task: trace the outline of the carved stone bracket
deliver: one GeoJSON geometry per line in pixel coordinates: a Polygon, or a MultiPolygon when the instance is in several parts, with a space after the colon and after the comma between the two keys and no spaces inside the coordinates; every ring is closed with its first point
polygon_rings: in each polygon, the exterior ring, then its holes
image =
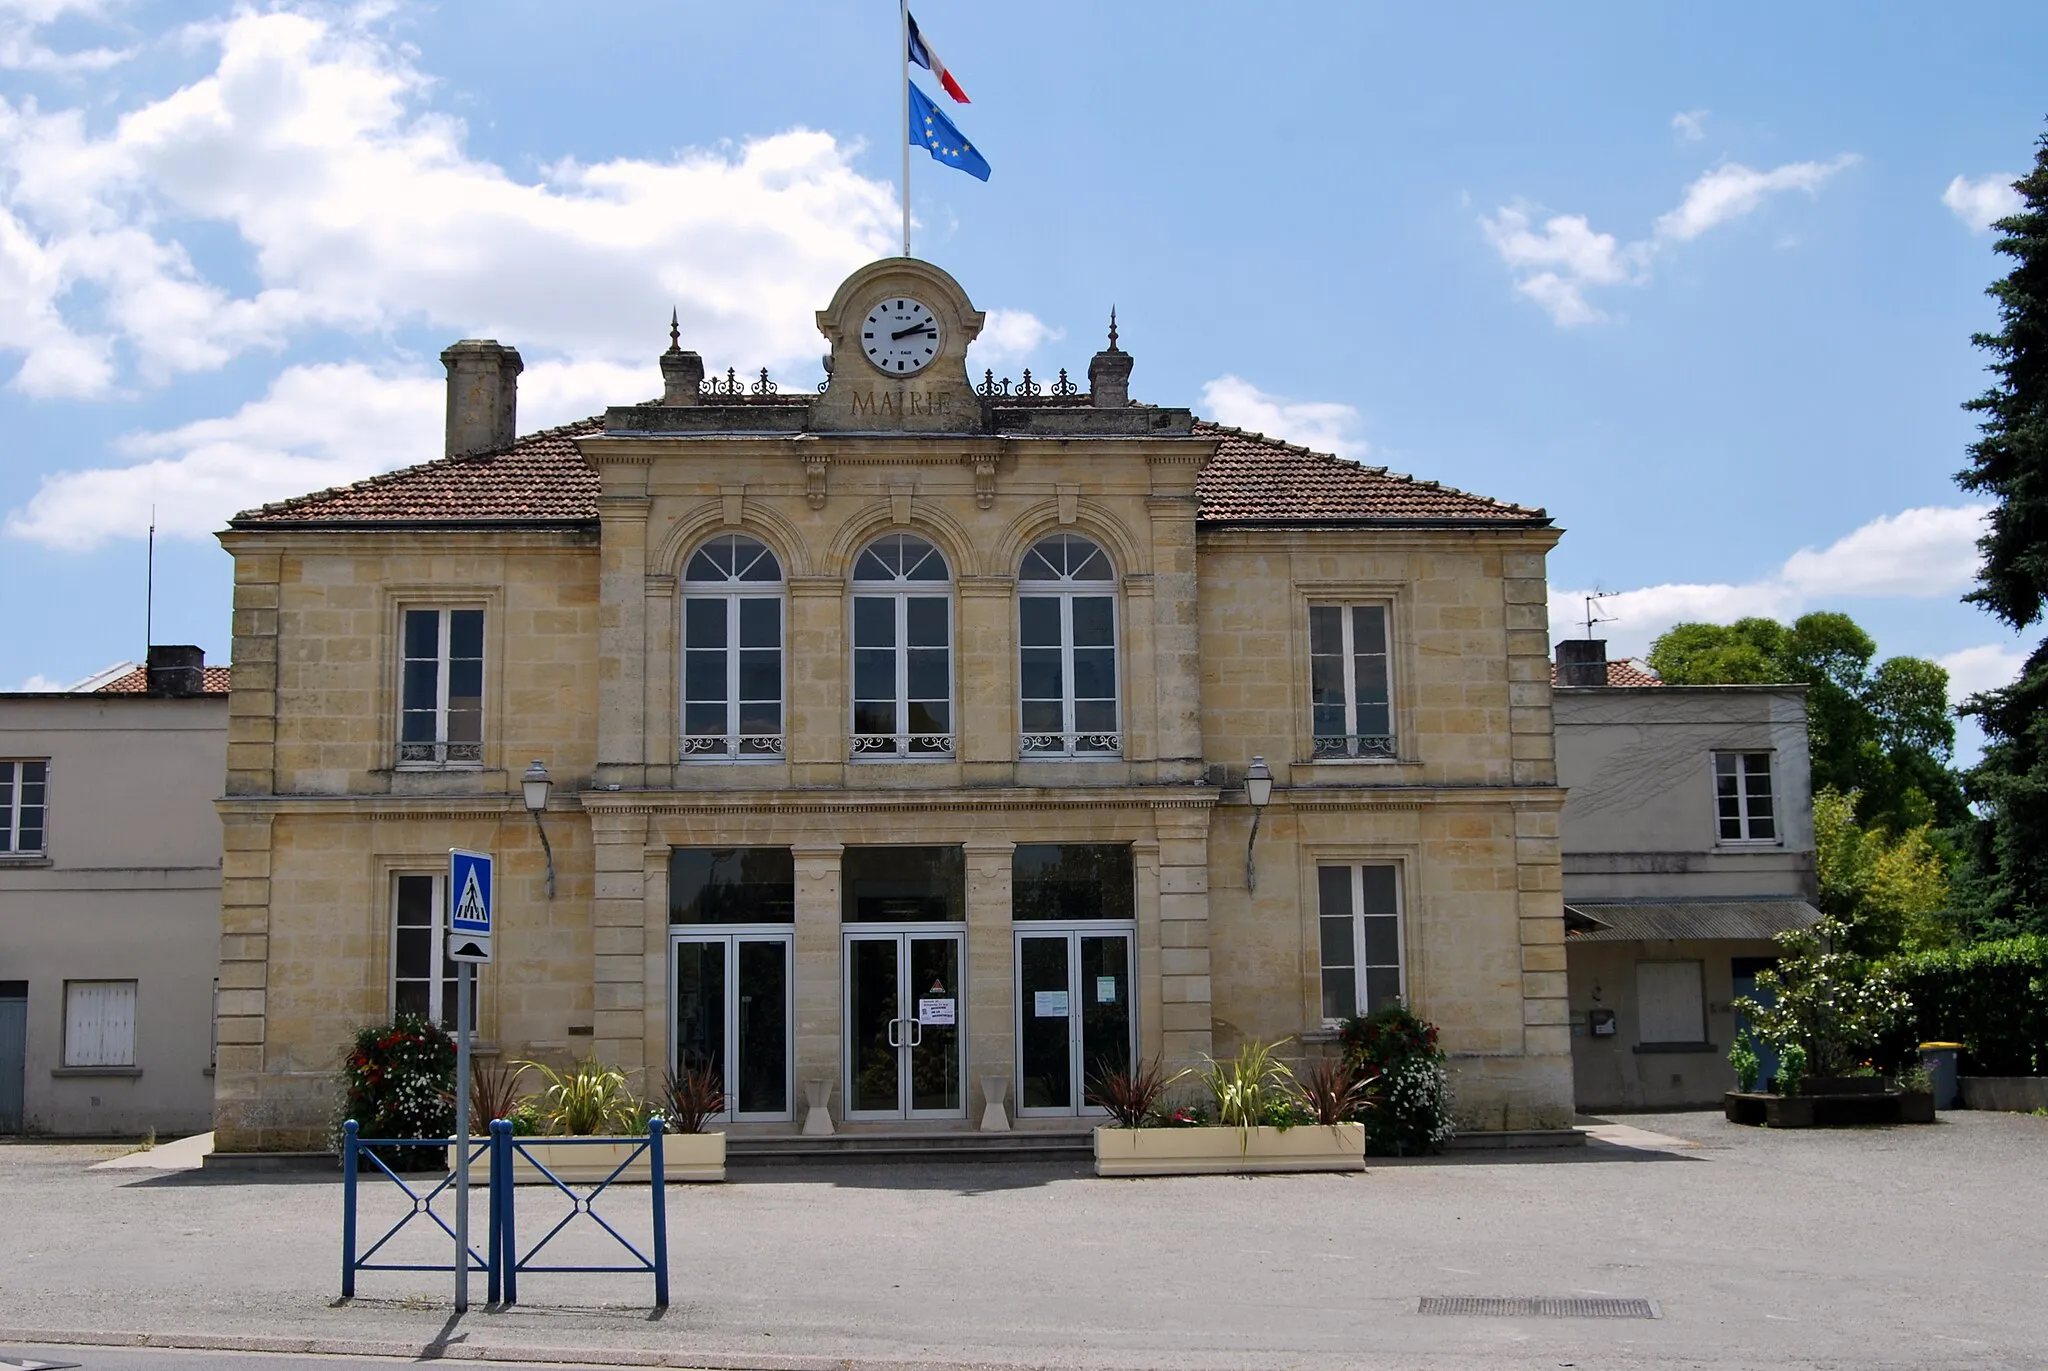
{"type": "Polygon", "coordinates": [[[996,495],[996,478],[999,460],[994,454],[964,457],[963,462],[973,470],[975,484],[975,498],[978,509],[985,510],[992,508],[996,495]]]}
{"type": "Polygon", "coordinates": [[[807,505],[814,511],[822,510],[826,502],[826,474],[830,459],[821,453],[805,457],[805,490],[807,505]]]}

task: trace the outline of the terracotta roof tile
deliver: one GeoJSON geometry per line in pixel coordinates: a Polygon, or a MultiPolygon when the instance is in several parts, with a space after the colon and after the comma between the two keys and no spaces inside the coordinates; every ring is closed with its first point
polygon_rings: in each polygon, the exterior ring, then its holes
{"type": "MultiPolygon", "coordinates": [[[[234,528],[396,524],[587,523],[596,521],[599,480],[578,451],[574,439],[603,431],[602,419],[594,418],[525,436],[505,449],[427,463],[243,512],[230,521],[234,528]]],[[[1199,480],[1200,521],[1205,525],[1310,524],[1416,525],[1548,523],[1545,512],[1483,497],[1232,428],[1197,420],[1195,435],[1220,437],[1219,451],[1199,480]]]]}
{"type": "MultiPolygon", "coordinates": [[[[1610,688],[1621,687],[1660,687],[1666,684],[1656,672],[1636,659],[1625,658],[1607,661],[1605,685],[1610,688]]],[[[1552,685],[1556,686],[1557,674],[1554,662],[1551,669],[1552,685]]]]}
{"type": "MultiPolygon", "coordinates": [[[[93,694],[147,695],[147,669],[138,667],[95,689],[93,694]]],[[[231,666],[205,666],[203,670],[202,695],[228,695],[230,688],[231,666]]]]}
{"type": "Polygon", "coordinates": [[[1202,473],[1197,486],[1202,524],[1341,523],[1397,524],[1481,523],[1548,523],[1544,510],[1519,506],[1325,454],[1258,434],[1199,420],[1192,427],[1197,435],[1222,437],[1217,456],[1202,473]]]}
{"type": "Polygon", "coordinates": [[[582,458],[573,439],[603,431],[602,419],[591,418],[524,436],[506,448],[404,468],[342,486],[245,511],[230,521],[232,527],[401,523],[583,523],[597,520],[598,477],[582,458]]]}

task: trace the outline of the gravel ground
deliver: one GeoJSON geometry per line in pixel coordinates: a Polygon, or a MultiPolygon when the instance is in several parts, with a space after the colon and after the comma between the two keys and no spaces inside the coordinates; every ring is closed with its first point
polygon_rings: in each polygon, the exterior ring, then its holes
{"type": "MultiPolygon", "coordinates": [[[[736,1170],[731,1184],[670,1189],[674,1307],[656,1319],[646,1276],[525,1276],[519,1311],[483,1311],[453,1322],[447,1276],[365,1273],[355,1303],[339,1303],[339,1180],[85,1170],[110,1149],[39,1143],[0,1145],[0,1343],[50,1342],[54,1333],[199,1334],[501,1350],[505,1355],[574,1350],[709,1366],[978,1365],[1072,1367],[2036,1366],[2048,1348],[2048,1118],[1952,1112],[1938,1126],[1851,1131],[1757,1131],[1695,1113],[1619,1119],[1658,1137],[1576,1151],[1478,1154],[1378,1165],[1363,1175],[1101,1181],[1072,1166],[964,1164],[736,1170]],[[1417,1314],[1418,1296],[1637,1296],[1657,1303],[1657,1320],[1442,1317],[1417,1314]]],[[[596,1243],[566,1238],[569,1256],[601,1257],[596,1243]]],[[[521,1211],[522,1239],[538,1237],[537,1215],[521,1211]]]]}

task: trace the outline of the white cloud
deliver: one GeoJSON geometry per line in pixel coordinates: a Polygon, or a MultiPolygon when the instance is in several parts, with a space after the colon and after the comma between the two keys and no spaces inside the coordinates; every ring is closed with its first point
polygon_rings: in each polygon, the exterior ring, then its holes
{"type": "Polygon", "coordinates": [[[115,361],[131,355],[146,382],[216,367],[246,349],[279,346],[302,329],[336,327],[371,334],[410,324],[504,339],[526,350],[622,364],[659,353],[668,306],[681,307],[685,342],[716,368],[807,363],[820,349],[810,313],[851,268],[890,251],[894,190],[853,170],[854,147],[802,128],[715,149],[685,149],[666,159],[554,164],[530,183],[468,153],[461,122],[419,107],[430,85],[404,52],[369,33],[307,13],[245,11],[197,31],[219,48],[215,69],[190,85],[125,113],[106,134],[90,132],[80,110],[0,103],[0,348],[24,355],[14,385],[37,394],[95,394],[116,385],[115,361]],[[176,233],[192,223],[233,230],[257,286],[241,295],[209,277],[176,233]]]}
{"type": "Polygon", "coordinates": [[[1944,205],[1973,230],[1984,232],[1997,220],[2019,212],[2024,201],[2012,184],[2019,177],[2006,173],[1994,173],[1974,179],[1958,175],[1951,180],[1941,198],[1944,205]]]}
{"type": "MultiPolygon", "coordinates": [[[[1599,602],[1599,612],[1613,622],[1599,631],[1610,640],[1610,654],[1642,655],[1657,636],[1678,622],[1729,622],[1747,615],[1787,619],[1818,605],[1849,597],[1947,598],[1970,587],[1980,558],[1976,546],[1989,505],[1913,509],[1872,520],[1823,549],[1797,550],[1774,574],[1746,583],[1666,584],[1623,591],[1599,602]]],[[[1551,589],[1550,618],[1554,638],[1582,632],[1585,590],[1551,589]]]]}
{"type": "Polygon", "coordinates": [[[981,333],[969,350],[968,365],[971,376],[977,366],[998,366],[1026,359],[1043,344],[1063,339],[1065,331],[1048,325],[1028,311],[999,308],[989,309],[981,333]]]}
{"type": "Polygon", "coordinates": [[[1247,429],[1352,460],[1362,460],[1370,451],[1370,444],[1356,433],[1360,425],[1360,413],[1349,404],[1292,400],[1265,392],[1235,375],[1224,375],[1204,383],[1201,405],[1204,416],[1227,426],[1247,429]]]}
{"type": "Polygon", "coordinates": [[[106,7],[96,0],[0,0],[0,69],[28,71],[61,75],[104,70],[127,59],[133,51],[91,47],[62,53],[41,43],[39,30],[67,14],[97,18],[106,7]]]}
{"type": "Polygon", "coordinates": [[[43,693],[60,692],[66,688],[66,683],[39,674],[35,674],[28,677],[16,690],[23,693],[43,693]]]}
{"type": "Polygon", "coordinates": [[[1949,672],[1949,696],[1952,704],[1960,704],[1974,694],[2013,683],[2018,677],[2029,653],[2017,647],[1999,644],[1990,644],[1961,650],[1939,658],[1937,662],[1949,672]]]}
{"type": "Polygon", "coordinates": [[[1732,162],[1705,172],[1688,185],[1679,206],[1657,218],[1648,237],[1623,244],[1614,234],[1594,231],[1586,215],[1554,214],[1533,227],[1532,210],[1526,205],[1505,206],[1479,219],[1482,230],[1508,270],[1516,274],[1515,291],[1541,305],[1561,328],[1605,321],[1608,315],[1586,298],[1587,288],[1645,284],[1655,257],[1724,223],[1756,211],[1771,195],[1797,190],[1815,194],[1830,177],[1859,159],[1846,153],[1829,162],[1794,162],[1763,172],[1732,162]]]}
{"type": "Polygon", "coordinates": [[[1671,125],[1677,137],[1686,142],[1696,142],[1704,139],[1704,122],[1709,111],[1703,108],[1677,113],[1672,117],[1671,125]]]}

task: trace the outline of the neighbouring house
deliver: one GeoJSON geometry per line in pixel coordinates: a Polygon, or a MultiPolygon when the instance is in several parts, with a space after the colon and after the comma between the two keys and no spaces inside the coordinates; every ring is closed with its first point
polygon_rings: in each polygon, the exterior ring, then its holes
{"type": "Polygon", "coordinates": [[[1730,1001],[1753,993],[1755,972],[1775,962],[1781,950],[1772,935],[1817,922],[1817,887],[1804,685],[1672,686],[1634,662],[1609,662],[1599,639],[1558,643],[1554,703],[1559,779],[1568,790],[1562,832],[1573,1056],[1578,1107],[1583,1111],[1714,1105],[1736,1082],[1726,1057],[1739,1023],[1730,1001]]]}
{"type": "Polygon", "coordinates": [[[739,1134],[831,1126],[924,1135],[1008,1124],[1081,1127],[1092,1073],[1145,1057],[1184,1067],[1250,1039],[1328,1042],[1342,1018],[1405,998],[1442,1025],[1469,1126],[1534,1131],[1569,1125],[1572,1105],[1543,561],[1559,535],[1547,515],[1130,401],[1131,359],[1112,329],[1086,380],[970,381],[964,358],[985,317],[944,270],[902,257],[857,270],[815,317],[830,353],[817,389],[713,373],[671,333],[660,398],[519,438],[516,350],[474,339],[450,347],[445,458],[240,514],[220,537],[235,561],[235,675],[226,784],[218,1141],[224,1151],[305,1149],[325,1136],[338,1051],[353,1028],[406,1008],[451,1020],[449,848],[494,853],[498,911],[474,1022],[487,1054],[617,1063],[650,1087],[685,1061],[722,1073],[739,1134]],[[531,814],[521,793],[529,775],[548,792],[531,814]]]}
{"type": "Polygon", "coordinates": [[[0,694],[0,1131],[82,1136],[195,1133],[212,1126],[213,1020],[221,893],[221,825],[215,810],[227,754],[229,668],[205,666],[198,647],[151,647],[147,666],[111,671],[66,692],[0,694]]]}

